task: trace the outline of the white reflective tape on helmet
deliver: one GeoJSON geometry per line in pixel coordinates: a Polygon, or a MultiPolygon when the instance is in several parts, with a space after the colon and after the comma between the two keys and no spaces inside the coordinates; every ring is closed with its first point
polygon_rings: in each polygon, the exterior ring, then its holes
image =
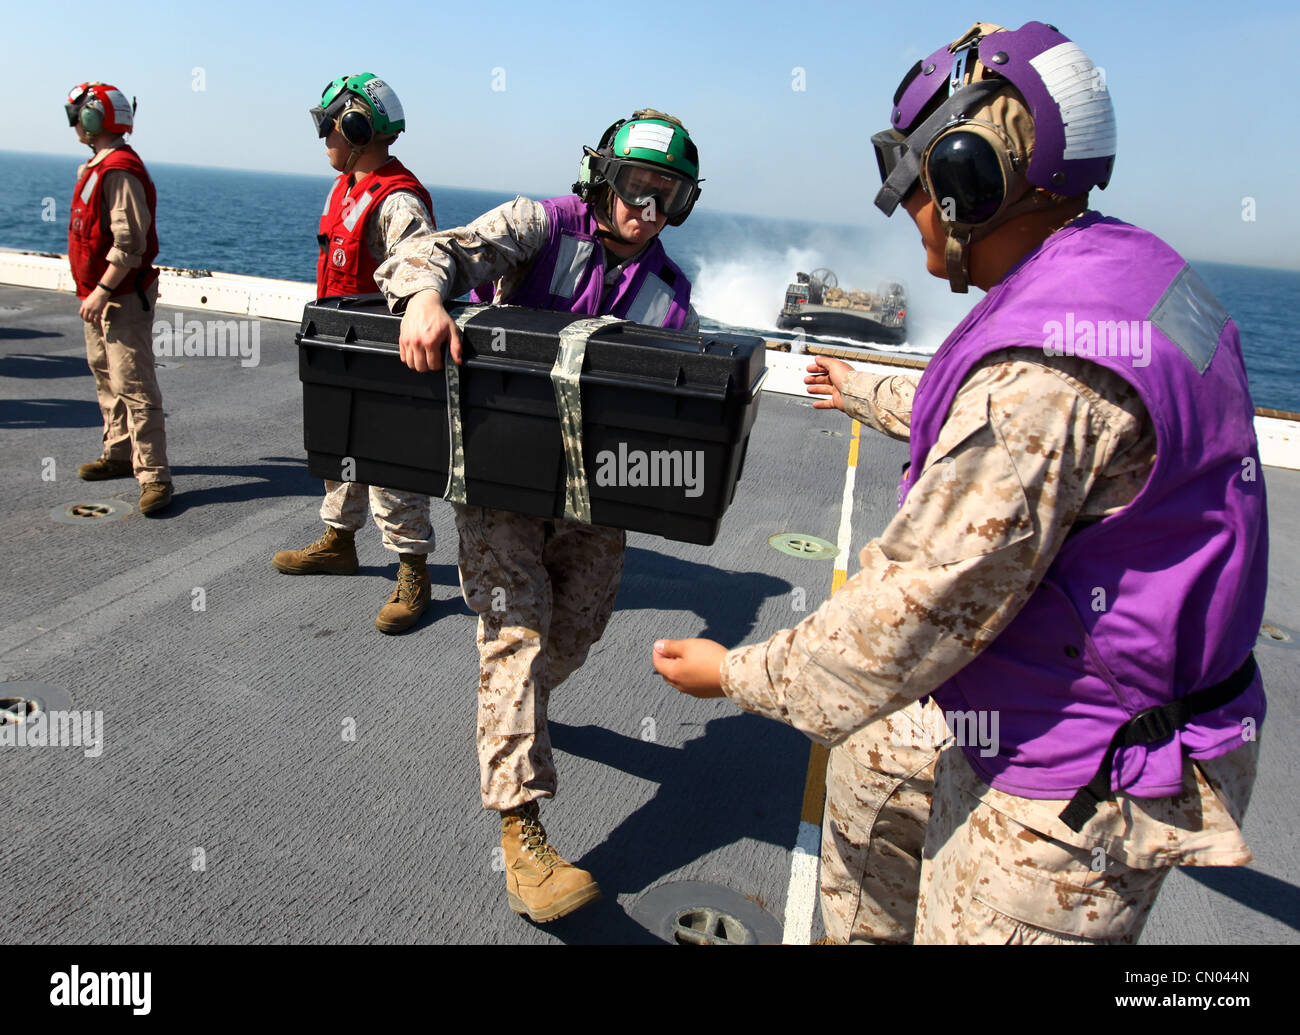
{"type": "Polygon", "coordinates": [[[1049,94],[1060,110],[1065,137],[1064,160],[1070,160],[1112,156],[1116,149],[1116,132],[1113,108],[1103,75],[1076,43],[1064,42],[1030,59],[1030,64],[1040,76],[1049,94]]]}
{"type": "Polygon", "coordinates": [[[112,119],[105,119],[120,126],[133,127],[133,111],[130,103],[122,92],[114,87],[109,87],[104,92],[105,96],[113,108],[112,119]]]}
{"type": "Polygon", "coordinates": [[[629,127],[625,143],[627,147],[648,149],[666,153],[673,139],[674,127],[653,123],[637,123],[629,127]]]}
{"type": "Polygon", "coordinates": [[[373,106],[376,113],[386,118],[391,122],[396,122],[404,120],[404,113],[400,102],[395,92],[385,81],[375,78],[366,82],[361,88],[367,98],[373,106]]]}

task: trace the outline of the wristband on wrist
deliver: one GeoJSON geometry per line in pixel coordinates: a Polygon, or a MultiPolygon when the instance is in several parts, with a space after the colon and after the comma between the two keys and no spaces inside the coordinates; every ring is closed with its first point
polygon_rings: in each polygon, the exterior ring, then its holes
{"type": "Polygon", "coordinates": [[[106,285],[101,282],[97,283],[98,288],[102,289],[111,296],[113,293],[114,289],[106,285]]]}

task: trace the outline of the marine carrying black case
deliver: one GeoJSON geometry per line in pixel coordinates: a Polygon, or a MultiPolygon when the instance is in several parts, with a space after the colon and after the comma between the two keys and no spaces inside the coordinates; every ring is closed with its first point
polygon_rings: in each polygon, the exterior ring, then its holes
{"type": "Polygon", "coordinates": [[[380,295],[331,297],[306,305],[298,340],[304,398],[304,436],[311,475],[419,492],[470,504],[546,517],[568,517],[707,546],[714,541],[740,475],[765,373],[763,341],[755,337],[715,333],[695,335],[637,324],[522,307],[450,305],[448,311],[461,327],[463,365],[449,372],[417,373],[401,363],[398,352],[400,318],[389,313],[380,295]],[[561,426],[561,410],[571,430],[569,453],[561,426]]]}

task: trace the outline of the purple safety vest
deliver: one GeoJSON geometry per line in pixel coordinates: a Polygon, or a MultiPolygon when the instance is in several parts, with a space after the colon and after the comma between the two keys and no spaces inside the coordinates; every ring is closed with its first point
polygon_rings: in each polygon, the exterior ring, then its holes
{"type": "MultiPolygon", "coordinates": [[[[1115,730],[1138,712],[1224,680],[1240,666],[1256,643],[1265,605],[1268,542],[1265,494],[1250,397],[1236,325],[1190,266],[1159,237],[1092,211],[1052,236],[1008,273],[954,330],[931,360],[915,396],[910,439],[911,462],[900,486],[900,505],[930,453],[958,389],[972,368],[988,354],[1013,346],[1082,355],[1121,376],[1136,389],[1155,425],[1158,454],[1146,485],[1128,507],[1068,536],[1040,586],[990,646],[934,692],[944,711],[997,713],[1001,748],[987,758],[980,745],[963,745],[965,756],[981,779],[1000,790],[1027,798],[1066,799],[1092,778],[1115,730]]],[[[1266,714],[1262,681],[1257,673],[1247,690],[1223,708],[1195,717],[1163,743],[1120,748],[1112,772],[1112,789],[1143,797],[1175,796],[1182,787],[1183,753],[1202,760],[1223,755],[1252,737],[1266,714]]]]}
{"type": "MultiPolygon", "coordinates": [[[[507,301],[511,304],[591,315],[607,315],[651,325],[680,330],[689,312],[691,284],[679,267],[668,258],[657,236],[639,256],[624,268],[621,278],[607,293],[605,287],[603,250],[596,235],[598,227],[588,204],[574,195],[540,201],[547,214],[548,240],[518,288],[507,301]]],[[[487,284],[475,289],[470,298],[479,303],[493,301],[493,285],[487,284]]]]}

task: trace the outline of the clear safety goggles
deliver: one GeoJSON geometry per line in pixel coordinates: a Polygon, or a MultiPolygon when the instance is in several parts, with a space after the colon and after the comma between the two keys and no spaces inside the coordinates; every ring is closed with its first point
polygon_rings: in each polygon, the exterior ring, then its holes
{"type": "Polygon", "coordinates": [[[68,102],[64,105],[70,127],[75,126],[78,121],[80,110],[92,96],[89,86],[80,88],[79,92],[76,88],[69,95],[68,102]]]}
{"type": "Polygon", "coordinates": [[[697,186],[683,176],[645,166],[621,162],[610,162],[606,172],[606,178],[615,194],[629,206],[635,208],[644,208],[652,204],[669,218],[674,217],[688,210],[693,201],[697,186]]]}
{"type": "Polygon", "coordinates": [[[332,81],[324,88],[320,103],[309,111],[319,138],[324,139],[336,125],[339,131],[350,144],[360,147],[369,143],[374,131],[369,114],[364,105],[355,95],[345,90],[350,77],[344,76],[332,81]]]}

